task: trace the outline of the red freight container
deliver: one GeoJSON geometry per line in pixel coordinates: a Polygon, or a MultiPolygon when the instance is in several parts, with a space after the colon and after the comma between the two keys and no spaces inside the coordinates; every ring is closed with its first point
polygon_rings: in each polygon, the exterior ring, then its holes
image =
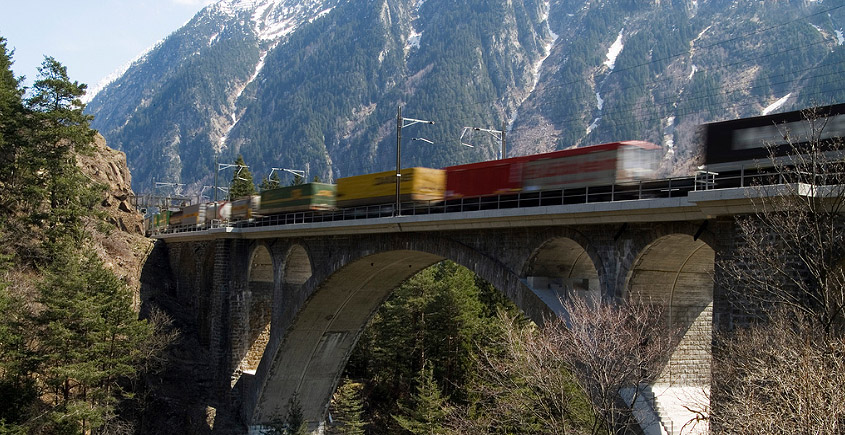
{"type": "Polygon", "coordinates": [[[633,181],[653,176],[658,161],[655,151],[660,150],[659,146],[643,141],[625,141],[499,160],[482,162],[445,168],[447,176],[446,187],[446,199],[514,193],[525,190],[529,191],[603,185],[633,181]]]}
{"type": "Polygon", "coordinates": [[[522,164],[531,156],[504,159],[454,166],[445,168],[446,174],[446,189],[445,196],[446,200],[459,198],[512,193],[520,192],[522,184],[522,164]]]}
{"type": "Polygon", "coordinates": [[[529,191],[607,185],[636,181],[643,178],[652,178],[658,162],[656,151],[661,148],[656,145],[642,141],[627,141],[610,143],[531,156],[531,161],[525,164],[522,173],[523,189],[529,191]]]}

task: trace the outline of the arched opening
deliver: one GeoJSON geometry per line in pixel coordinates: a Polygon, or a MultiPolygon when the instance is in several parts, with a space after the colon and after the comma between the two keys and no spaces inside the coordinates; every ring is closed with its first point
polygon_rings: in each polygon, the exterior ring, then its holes
{"type": "Polygon", "coordinates": [[[301,245],[296,245],[291,248],[285,261],[284,278],[284,286],[285,294],[289,294],[290,291],[294,291],[307,281],[312,275],[312,267],[307,253],[301,245]]]}
{"type": "Polygon", "coordinates": [[[240,364],[239,368],[242,372],[254,374],[260,362],[267,344],[269,342],[273,299],[274,280],[273,259],[268,249],[261,244],[253,252],[249,263],[248,282],[248,327],[246,348],[248,349],[240,364]]]}
{"type": "Polygon", "coordinates": [[[570,297],[584,297],[594,299],[600,298],[601,292],[597,269],[587,251],[580,244],[569,238],[555,238],[545,243],[534,253],[526,272],[526,280],[530,288],[550,307],[558,313],[561,308],[560,303],[570,297]]]}
{"type": "MultiPolygon", "coordinates": [[[[284,369],[272,370],[264,390],[263,398],[256,404],[254,419],[260,422],[273,420],[277,414],[285,415],[290,398],[296,392],[306,419],[312,422],[321,421],[325,416],[329,400],[348,357],[366,323],[388,295],[409,277],[443,259],[436,255],[414,251],[391,251],[365,257],[346,265],[322,282],[300,311],[286,333],[283,343],[274,358],[273,366],[284,369]]],[[[284,279],[286,288],[306,281],[311,269],[304,251],[294,247],[290,254],[285,269],[293,273],[284,279]]]]}
{"type": "MultiPolygon", "coordinates": [[[[246,404],[252,422],[259,425],[282,418],[287,414],[290,399],[296,394],[303,414],[311,430],[318,430],[328,413],[328,406],[349,358],[368,322],[389,296],[404,282],[421,271],[445,259],[446,254],[457,264],[462,265],[486,280],[515,303],[523,312],[537,314],[542,303],[524,284],[523,280],[499,264],[462,246],[452,246],[446,249],[440,244],[431,252],[429,241],[423,241],[424,250],[414,250],[414,243],[404,244],[403,248],[362,256],[347,263],[319,282],[309,278],[300,289],[309,295],[285,331],[274,351],[273,359],[263,358],[272,365],[265,371],[263,366],[259,372],[267,375],[259,381],[260,389],[253,402],[246,404]]],[[[294,285],[298,280],[285,278],[284,286],[294,285]]],[[[290,270],[300,269],[295,261],[289,261],[290,270]]],[[[396,320],[413,326],[412,320],[403,318],[396,320]]],[[[432,316],[425,316],[429,321],[436,322],[432,316]]],[[[304,254],[300,264],[306,264],[304,254]]],[[[455,305],[444,304],[451,309],[455,305]]]]}
{"type": "MultiPolygon", "coordinates": [[[[343,432],[351,400],[365,410],[362,416],[372,433],[391,433],[399,431],[395,418],[413,412],[403,406],[414,401],[408,397],[439,395],[445,404],[442,408],[462,408],[471,401],[480,400],[472,391],[482,364],[473,358],[499,348],[499,332],[507,323],[498,315],[505,313],[520,318],[517,307],[492,285],[467,268],[445,259],[423,269],[403,282],[386,297],[364,328],[344,368],[343,375],[332,398],[328,433],[343,432]],[[425,393],[419,392],[422,384],[426,385],[425,393]]],[[[466,433],[476,432],[467,428],[461,428],[466,433]]]]}
{"type": "Polygon", "coordinates": [[[662,305],[666,324],[670,331],[678,331],[680,338],[666,365],[653,386],[654,399],[662,410],[661,419],[670,419],[675,427],[680,427],[694,417],[684,406],[692,403],[696,406],[708,404],[711,375],[711,347],[712,337],[714,250],[704,242],[687,235],[675,234],[660,238],[645,248],[634,263],[629,275],[627,288],[632,299],[662,305]]]}

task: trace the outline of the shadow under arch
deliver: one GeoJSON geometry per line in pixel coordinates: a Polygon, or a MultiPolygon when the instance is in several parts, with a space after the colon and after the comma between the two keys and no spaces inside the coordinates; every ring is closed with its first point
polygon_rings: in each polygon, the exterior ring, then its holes
{"type": "Polygon", "coordinates": [[[310,430],[317,430],[326,415],[330,399],[345,365],[361,333],[369,320],[386,298],[404,281],[425,268],[445,259],[449,259],[469,269],[501,291],[532,317],[542,318],[541,311],[548,314],[549,310],[522,282],[516,274],[508,270],[501,264],[462,245],[450,245],[428,239],[396,243],[376,249],[358,251],[362,254],[349,259],[321,282],[313,278],[303,286],[303,292],[313,286],[313,291],[281,338],[282,342],[273,346],[274,354],[265,356],[264,363],[269,365],[260,367],[254,391],[245,400],[246,419],[253,425],[262,425],[284,418],[288,410],[288,402],[294,394],[298,395],[305,420],[311,422],[310,430]]]}
{"type": "Polygon", "coordinates": [[[599,273],[594,261],[597,256],[592,255],[577,241],[569,237],[559,236],[550,239],[541,245],[532,255],[526,264],[524,275],[528,286],[556,313],[562,312],[561,302],[571,297],[585,297],[593,299],[601,298],[601,285],[599,273]]]}
{"type": "Polygon", "coordinates": [[[247,325],[248,331],[246,335],[246,351],[239,364],[239,370],[245,373],[255,373],[260,362],[270,337],[273,297],[275,284],[273,258],[268,248],[262,244],[258,244],[252,251],[248,265],[248,290],[247,325]]]}
{"type": "Polygon", "coordinates": [[[629,296],[634,300],[661,304],[664,308],[664,316],[667,326],[680,332],[681,337],[663,371],[655,383],[673,386],[709,387],[711,379],[711,356],[713,304],[713,279],[715,260],[715,250],[704,241],[685,234],[671,234],[660,237],[645,247],[634,262],[629,272],[626,286],[629,296]]]}
{"type": "Polygon", "coordinates": [[[310,279],[313,273],[312,268],[311,261],[305,248],[298,244],[294,244],[289,248],[284,262],[283,283],[285,293],[294,291],[310,279]]]}

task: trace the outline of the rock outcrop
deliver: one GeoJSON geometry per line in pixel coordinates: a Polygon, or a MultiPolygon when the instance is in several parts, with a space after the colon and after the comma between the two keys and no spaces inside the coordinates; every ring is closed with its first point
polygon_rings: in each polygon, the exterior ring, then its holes
{"type": "Polygon", "coordinates": [[[92,219],[88,224],[88,231],[93,240],[96,251],[107,267],[113,271],[131,287],[137,296],[140,286],[140,276],[142,267],[148,254],[152,248],[152,242],[144,236],[143,217],[132,204],[131,176],[126,161],[126,155],[122,152],[109,148],[101,135],[97,134],[93,143],[93,149],[89,152],[77,154],[77,163],[83,173],[96,183],[103,186],[102,198],[97,207],[103,219],[92,219]]]}

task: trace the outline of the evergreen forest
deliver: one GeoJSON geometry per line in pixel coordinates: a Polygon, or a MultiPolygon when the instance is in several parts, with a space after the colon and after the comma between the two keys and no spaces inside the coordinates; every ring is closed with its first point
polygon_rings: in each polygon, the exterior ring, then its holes
{"type": "Polygon", "coordinates": [[[156,325],[140,319],[133,307],[133,291],[97,257],[91,238],[92,231],[107,232],[113,229],[96,209],[105,187],[94,183],[78,169],[76,155],[88,153],[96,132],[88,126],[92,117],[83,114],[84,105],[79,101],[87,86],[71,80],[63,64],[46,56],[31,89],[24,89],[12,70],[12,54],[0,36],[0,228],[0,404],[0,434],[75,434],[116,433],[133,428],[132,414],[139,402],[134,399],[144,373],[163,348],[156,340],[156,325]]]}

